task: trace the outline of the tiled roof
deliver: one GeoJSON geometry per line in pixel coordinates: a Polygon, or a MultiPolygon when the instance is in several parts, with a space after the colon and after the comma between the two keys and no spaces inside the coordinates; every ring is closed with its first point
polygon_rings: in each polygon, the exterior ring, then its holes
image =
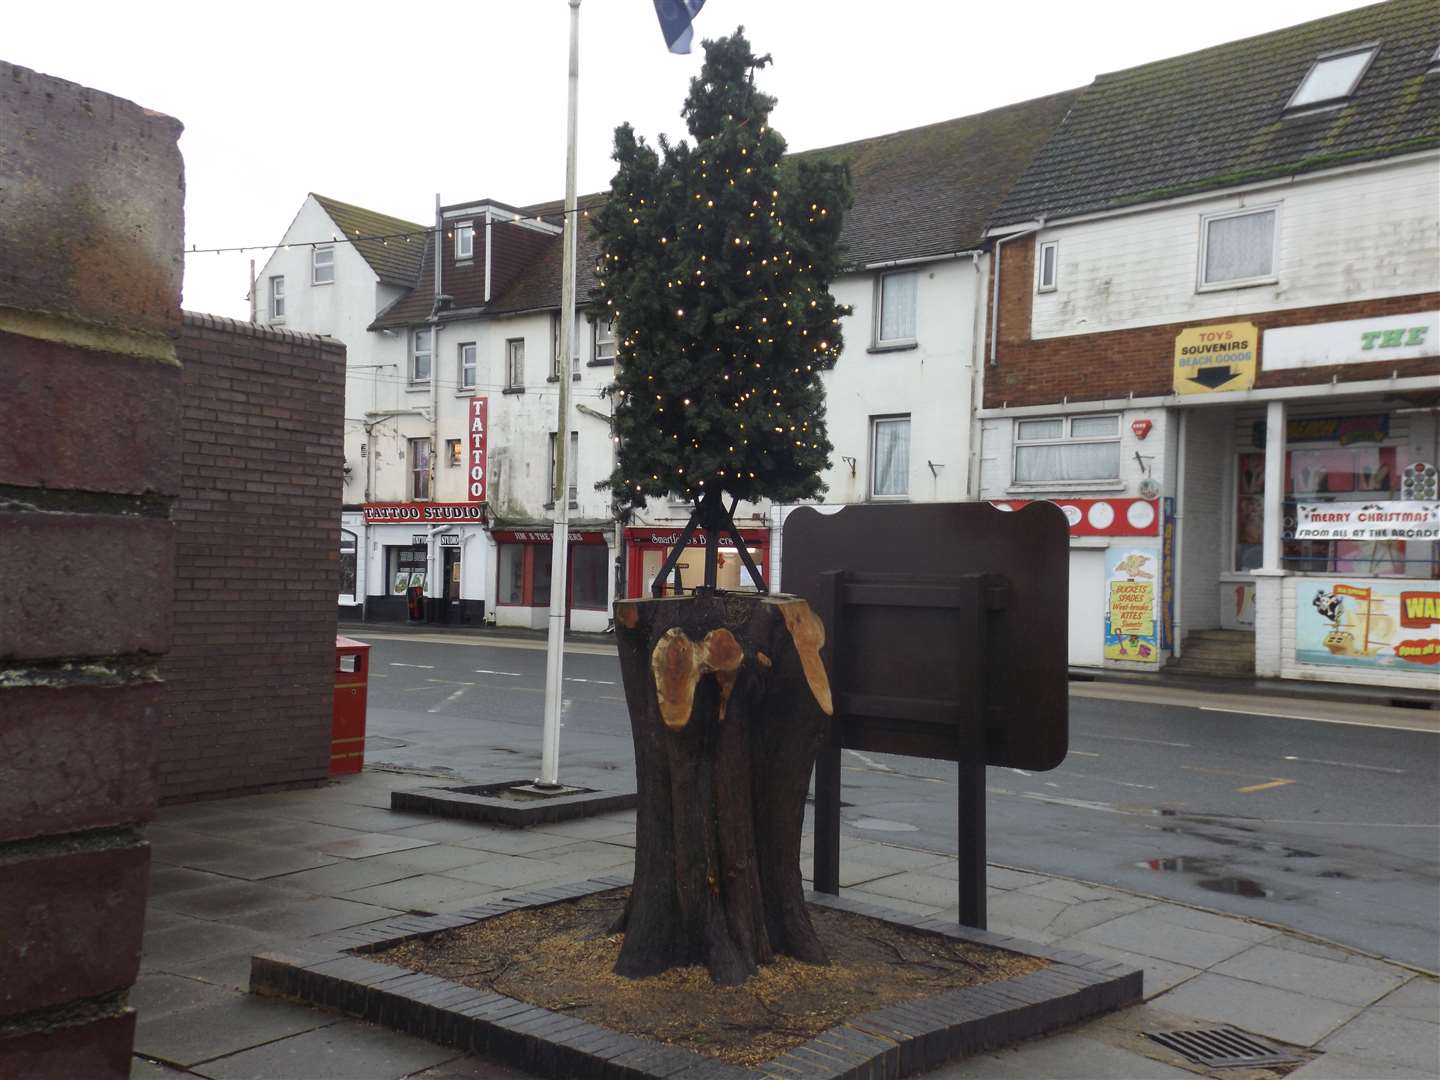
{"type": "MultiPolygon", "coordinates": [[[[842,161],[850,167],[856,197],[840,237],[848,265],[855,266],[969,250],[980,247],[991,212],[1064,116],[1079,91],[1072,91],[918,128],[791,156],[842,161]]],[[[454,299],[448,308],[453,318],[500,314],[559,308],[562,248],[561,237],[529,233],[523,241],[526,259],[507,282],[499,269],[519,244],[513,225],[494,229],[492,303],[483,305],[483,270],[477,278],[472,268],[453,271],[447,251],[441,290],[454,299]]],[[[415,290],[375,319],[372,329],[422,322],[432,311],[433,263],[427,248],[415,290]]],[[[599,245],[583,211],[603,202],[604,193],[580,197],[581,223],[577,256],[577,303],[585,305],[595,287],[594,267],[599,245]]],[[[522,213],[560,224],[564,205],[557,201],[520,208],[522,213]]],[[[477,232],[475,264],[483,261],[477,232]]]]}
{"type": "Polygon", "coordinates": [[[1101,76],[1085,89],[1065,120],[1010,193],[992,221],[996,226],[1097,211],[1416,151],[1440,145],[1440,72],[1426,73],[1440,43],[1440,3],[1435,0],[1393,0],[1251,38],[1101,76]],[[1286,114],[1284,108],[1319,54],[1377,42],[1379,51],[1345,106],[1286,114]]]}
{"type": "MultiPolygon", "coordinates": [[[[420,268],[423,238],[417,235],[408,242],[398,238],[384,241],[362,239],[354,242],[354,246],[375,272],[382,283],[410,287],[415,286],[420,268]]],[[[423,233],[426,226],[375,212],[311,192],[311,196],[347,236],[390,236],[403,233],[423,233]]]]}
{"type": "Polygon", "coordinates": [[[843,161],[850,166],[855,201],[844,222],[841,239],[846,263],[852,267],[980,248],[991,214],[1069,109],[1080,91],[1070,91],[935,124],[837,146],[798,153],[793,158],[843,161]]]}

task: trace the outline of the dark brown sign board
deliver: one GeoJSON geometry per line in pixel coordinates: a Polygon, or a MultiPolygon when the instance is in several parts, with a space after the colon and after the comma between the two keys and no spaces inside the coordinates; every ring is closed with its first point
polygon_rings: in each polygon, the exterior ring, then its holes
{"type": "Polygon", "coordinates": [[[829,513],[805,506],[791,513],[783,526],[782,590],[805,598],[827,626],[824,656],[836,705],[830,745],[816,762],[816,890],[838,893],[840,750],[846,749],[954,760],[960,764],[960,836],[961,922],[984,926],[984,768],[986,764],[1040,771],[1059,766],[1068,748],[1068,523],[1058,507],[1044,502],[1005,512],[984,503],[853,506],[829,513]]]}

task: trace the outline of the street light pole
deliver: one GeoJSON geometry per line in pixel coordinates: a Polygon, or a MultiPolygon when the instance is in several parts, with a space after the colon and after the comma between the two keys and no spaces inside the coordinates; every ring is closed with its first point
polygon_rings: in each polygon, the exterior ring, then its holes
{"type": "Polygon", "coordinates": [[[563,655],[568,576],[569,493],[568,488],[571,370],[575,316],[575,275],[577,242],[576,179],[579,48],[579,0],[569,0],[570,14],[566,169],[558,372],[559,405],[555,440],[553,488],[554,522],[553,526],[541,775],[536,784],[546,787],[558,787],[558,757],[563,671],[563,655]]]}

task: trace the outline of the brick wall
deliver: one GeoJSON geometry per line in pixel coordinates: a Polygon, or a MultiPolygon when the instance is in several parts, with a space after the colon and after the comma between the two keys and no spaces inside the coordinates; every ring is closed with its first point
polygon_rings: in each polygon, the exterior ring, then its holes
{"type": "Polygon", "coordinates": [[[161,668],[166,684],[157,768],[160,797],[170,801],[319,782],[328,772],[336,621],[345,352],[340,342],[187,313],[179,346],[182,363],[181,496],[176,509],[175,644],[161,668]]]}
{"type": "Polygon", "coordinates": [[[174,545],[171,511],[178,484],[179,369],[172,340],[179,329],[183,183],[178,122],[124,100],[0,61],[0,405],[0,560],[7,577],[0,601],[0,1077],[128,1077],[135,1018],[125,999],[138,967],[150,855],[138,829],[154,812],[153,756],[159,717],[158,662],[171,640],[174,545]]]}
{"type": "MultiPolygon", "coordinates": [[[[1170,395],[1172,388],[1174,341],[1179,332],[1197,321],[1034,340],[1030,338],[1034,277],[1035,238],[1031,236],[1006,244],[1002,250],[1001,286],[996,366],[986,369],[984,403],[987,408],[1058,403],[1065,397],[1078,400],[1170,395]]],[[[1199,320],[1204,323],[1247,320],[1260,330],[1408,313],[1440,307],[1440,293],[1421,294],[1199,320]]],[[[1394,372],[1402,377],[1437,374],[1435,358],[1275,371],[1263,370],[1263,350],[1256,388],[1382,379],[1394,372]]]]}

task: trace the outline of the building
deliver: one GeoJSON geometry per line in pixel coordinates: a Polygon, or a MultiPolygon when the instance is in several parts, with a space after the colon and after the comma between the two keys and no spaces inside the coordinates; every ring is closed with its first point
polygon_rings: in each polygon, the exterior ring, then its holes
{"type": "Polygon", "coordinates": [[[1397,0],[1096,78],[992,218],[996,286],[981,410],[980,496],[1009,505],[1031,499],[1055,499],[1071,519],[1071,663],[1155,671],[1166,660],[1191,669],[1434,689],[1440,650],[1435,471],[1440,452],[1440,23],[1431,0],[1397,0]]]}

